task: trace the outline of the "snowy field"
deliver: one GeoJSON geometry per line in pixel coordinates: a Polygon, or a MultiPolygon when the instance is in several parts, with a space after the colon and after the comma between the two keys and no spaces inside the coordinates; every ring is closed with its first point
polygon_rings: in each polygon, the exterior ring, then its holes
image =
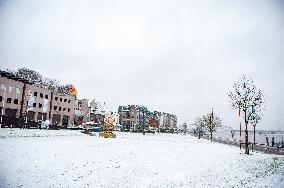
{"type": "Polygon", "coordinates": [[[227,187],[282,187],[284,180],[284,158],[279,156],[257,153],[249,156],[243,155],[237,147],[229,146],[195,138],[189,135],[151,134],[146,135],[131,133],[117,133],[117,139],[107,139],[82,134],[78,131],[60,130],[62,131],[1,129],[0,134],[0,187],[107,187],[227,187]]]}

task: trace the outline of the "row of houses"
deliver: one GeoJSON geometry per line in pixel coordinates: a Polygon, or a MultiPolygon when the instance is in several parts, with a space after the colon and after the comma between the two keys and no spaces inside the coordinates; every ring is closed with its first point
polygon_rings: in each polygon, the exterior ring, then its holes
{"type": "Polygon", "coordinates": [[[153,130],[162,132],[166,132],[171,131],[177,128],[177,116],[167,113],[155,111],[152,112],[142,105],[133,105],[119,106],[117,112],[112,112],[109,110],[104,102],[93,100],[89,103],[87,98],[80,100],[76,100],[75,116],[75,120],[77,124],[81,124],[82,122],[86,122],[90,121],[99,126],[102,125],[103,120],[106,114],[108,114],[112,116],[114,124],[114,127],[123,131],[141,132],[146,131],[153,131],[153,130]]]}
{"type": "Polygon", "coordinates": [[[36,86],[27,80],[15,76],[12,73],[0,70],[0,104],[1,120],[0,118],[1,127],[9,127],[12,125],[19,125],[22,117],[25,118],[26,123],[37,125],[41,122],[48,120],[52,126],[59,128],[65,128],[75,124],[79,125],[85,122],[93,122],[99,126],[103,125],[103,121],[106,114],[113,116],[114,127],[126,131],[132,131],[137,132],[153,130],[161,131],[174,130],[177,126],[177,116],[170,114],[156,111],[152,112],[147,109],[147,107],[140,105],[135,105],[119,106],[117,113],[109,110],[104,102],[93,100],[89,103],[89,99],[76,99],[76,95],[69,93],[56,91],[41,87],[36,86]]]}
{"type": "Polygon", "coordinates": [[[11,73],[4,71],[0,71],[0,101],[1,123],[1,127],[19,124],[19,118],[25,117],[27,122],[31,124],[35,124],[42,121],[49,120],[52,125],[60,127],[65,127],[70,126],[73,122],[74,109],[76,97],[75,95],[63,93],[58,92],[56,93],[51,90],[35,86],[35,85],[27,80],[17,77],[11,73]]]}
{"type": "Polygon", "coordinates": [[[119,106],[118,110],[119,118],[119,123],[122,127],[122,130],[127,131],[139,132],[148,131],[152,131],[165,132],[172,131],[177,128],[177,116],[172,114],[162,112],[154,111],[152,112],[147,109],[147,107],[140,105],[129,105],[125,106],[119,106]]]}

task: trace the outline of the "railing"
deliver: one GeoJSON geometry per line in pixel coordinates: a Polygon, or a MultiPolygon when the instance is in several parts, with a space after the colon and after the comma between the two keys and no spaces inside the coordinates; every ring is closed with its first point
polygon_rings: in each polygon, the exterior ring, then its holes
{"type": "MultiPolygon", "coordinates": [[[[250,150],[255,151],[259,151],[265,153],[271,154],[284,155],[284,147],[274,147],[268,146],[261,144],[254,144],[250,142],[248,142],[250,150]]],[[[218,138],[214,137],[213,136],[212,141],[225,144],[236,146],[241,148],[245,148],[245,144],[244,142],[236,141],[225,138],[218,138]]],[[[203,136],[200,137],[207,140],[211,140],[209,135],[205,135],[203,136]]],[[[190,134],[196,137],[198,137],[198,135],[194,134],[190,134]]]]}

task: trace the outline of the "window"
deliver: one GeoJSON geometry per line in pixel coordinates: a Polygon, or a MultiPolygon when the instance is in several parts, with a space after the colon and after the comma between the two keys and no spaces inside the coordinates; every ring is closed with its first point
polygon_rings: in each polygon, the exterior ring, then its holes
{"type": "Polygon", "coordinates": [[[42,108],[42,104],[40,102],[39,104],[39,108],[42,108]]]}
{"type": "Polygon", "coordinates": [[[6,93],[6,85],[5,84],[1,84],[1,90],[5,91],[6,93]]]}
{"type": "Polygon", "coordinates": [[[64,99],[64,102],[67,102],[67,99],[64,99]]]}
{"type": "Polygon", "coordinates": [[[16,88],[16,93],[19,94],[21,93],[21,90],[18,88],[16,88]]]}
{"type": "Polygon", "coordinates": [[[18,99],[14,99],[14,104],[18,104],[18,99]]]}
{"type": "Polygon", "coordinates": [[[31,111],[28,111],[28,120],[34,120],[35,118],[35,112],[31,111]]]}
{"type": "Polygon", "coordinates": [[[59,100],[58,99],[58,97],[55,97],[55,101],[59,100]]]}
{"type": "Polygon", "coordinates": [[[54,106],[54,110],[57,110],[57,106],[54,106]]]}
{"type": "Polygon", "coordinates": [[[17,111],[17,109],[13,109],[7,108],[5,110],[5,115],[9,116],[10,117],[16,117],[17,111]]]}
{"type": "Polygon", "coordinates": [[[68,112],[70,112],[70,108],[68,108],[68,112]]]}
{"type": "Polygon", "coordinates": [[[38,114],[37,118],[38,122],[41,121],[45,121],[46,119],[46,115],[48,114],[44,113],[38,112],[38,114]]]}
{"type": "Polygon", "coordinates": [[[41,92],[40,94],[40,98],[43,98],[43,94],[41,92]]]}
{"type": "Polygon", "coordinates": [[[11,98],[7,98],[7,103],[11,103],[12,99],[11,98]]]}
{"type": "Polygon", "coordinates": [[[62,98],[60,98],[60,102],[62,102],[62,98]]]}
{"type": "Polygon", "coordinates": [[[37,97],[37,92],[34,92],[34,96],[37,97]]]}
{"type": "Polygon", "coordinates": [[[66,111],[66,108],[63,108],[63,111],[66,111]]]}
{"type": "Polygon", "coordinates": [[[13,92],[14,88],[13,86],[9,86],[9,92],[13,92]]]}
{"type": "Polygon", "coordinates": [[[3,98],[2,100],[2,96],[0,96],[0,102],[2,102],[3,98]]]}
{"type": "Polygon", "coordinates": [[[59,111],[61,111],[61,107],[59,107],[59,111]]]}
{"type": "Polygon", "coordinates": [[[69,103],[72,101],[68,100],[68,104],[69,103]]]}
{"type": "Polygon", "coordinates": [[[45,99],[48,99],[48,95],[45,95],[45,99]]]}
{"type": "Polygon", "coordinates": [[[36,107],[36,103],[33,103],[33,107],[36,107]]]}

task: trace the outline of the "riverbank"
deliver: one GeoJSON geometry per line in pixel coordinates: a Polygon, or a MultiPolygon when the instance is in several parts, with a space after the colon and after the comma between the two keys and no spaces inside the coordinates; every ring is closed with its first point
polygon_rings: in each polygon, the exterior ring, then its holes
{"type": "MultiPolygon", "coordinates": [[[[269,154],[284,155],[284,148],[280,148],[267,146],[263,144],[254,144],[256,145],[251,146],[253,145],[248,146],[252,149],[249,150],[258,151],[256,152],[261,152],[269,154]]],[[[241,142],[228,139],[228,138],[220,138],[213,137],[212,140],[214,142],[230,145],[242,148],[244,148],[244,144],[240,145],[241,142]]],[[[203,139],[210,140],[211,140],[209,136],[208,135],[200,137],[203,139]]],[[[191,134],[192,136],[197,137],[199,135],[191,134]]]]}

